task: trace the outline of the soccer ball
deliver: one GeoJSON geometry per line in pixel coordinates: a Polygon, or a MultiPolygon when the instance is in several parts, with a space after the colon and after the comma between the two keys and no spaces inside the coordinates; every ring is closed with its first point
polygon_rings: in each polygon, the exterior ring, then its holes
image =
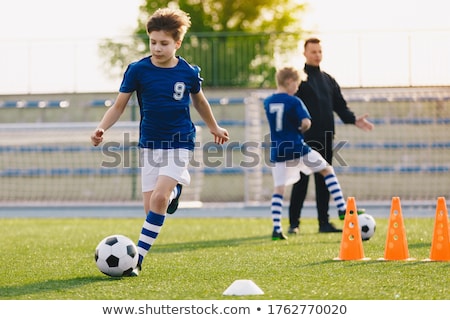
{"type": "Polygon", "coordinates": [[[361,232],[361,236],[363,241],[369,240],[374,234],[376,229],[376,222],[374,218],[370,215],[365,213],[358,216],[358,221],[361,232]]]}
{"type": "Polygon", "coordinates": [[[137,265],[138,259],[138,253],[136,245],[128,237],[121,235],[111,235],[100,241],[95,250],[95,261],[98,268],[102,273],[112,277],[120,277],[129,275],[137,265]]]}

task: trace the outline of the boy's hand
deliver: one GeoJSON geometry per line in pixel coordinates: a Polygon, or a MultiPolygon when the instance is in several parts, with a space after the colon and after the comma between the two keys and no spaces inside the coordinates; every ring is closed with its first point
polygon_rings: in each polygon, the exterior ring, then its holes
{"type": "Polygon", "coordinates": [[[214,142],[220,144],[222,144],[229,140],[229,135],[227,130],[223,128],[219,127],[215,130],[210,132],[214,135],[214,142]]]}
{"type": "Polygon", "coordinates": [[[98,146],[103,140],[104,129],[100,128],[97,128],[93,133],[91,136],[91,141],[94,146],[98,146]]]}

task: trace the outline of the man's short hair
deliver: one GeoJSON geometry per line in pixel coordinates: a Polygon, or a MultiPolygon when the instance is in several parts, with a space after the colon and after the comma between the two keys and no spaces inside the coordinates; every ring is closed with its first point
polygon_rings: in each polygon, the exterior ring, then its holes
{"type": "Polygon", "coordinates": [[[319,39],[315,37],[311,37],[311,38],[306,39],[304,44],[304,48],[306,48],[306,47],[309,43],[318,44],[320,43],[320,39],[319,39]]]}

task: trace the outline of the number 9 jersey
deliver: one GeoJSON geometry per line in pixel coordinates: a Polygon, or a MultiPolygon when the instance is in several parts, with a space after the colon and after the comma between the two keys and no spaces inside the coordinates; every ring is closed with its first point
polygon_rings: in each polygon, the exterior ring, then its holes
{"type": "Polygon", "coordinates": [[[155,149],[172,149],[181,148],[193,150],[195,145],[195,126],[191,120],[190,113],[190,94],[198,93],[201,89],[200,67],[192,66],[182,58],[178,56],[178,64],[172,68],[163,68],[155,66],[149,56],[135,62],[131,63],[125,72],[119,92],[130,93],[136,91],[138,103],[140,108],[140,128],[139,147],[155,149]]]}

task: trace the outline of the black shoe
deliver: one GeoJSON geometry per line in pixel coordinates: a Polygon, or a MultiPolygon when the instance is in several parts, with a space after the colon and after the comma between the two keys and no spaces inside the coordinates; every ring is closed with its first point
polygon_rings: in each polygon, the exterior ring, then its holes
{"type": "MultiPolygon", "coordinates": [[[[344,220],[345,218],[346,211],[338,211],[338,215],[340,220],[344,220]]],[[[360,215],[365,213],[365,209],[357,209],[357,214],[360,215]]]]}
{"type": "Polygon", "coordinates": [[[340,229],[336,228],[333,224],[329,223],[318,226],[320,227],[319,228],[319,233],[335,233],[342,232],[342,229],[340,229]]]}
{"type": "Polygon", "coordinates": [[[289,227],[288,232],[288,234],[298,234],[299,232],[299,227],[289,227]]]}
{"type": "Polygon", "coordinates": [[[287,240],[288,238],[281,232],[279,232],[273,231],[272,236],[272,240],[287,240]]]}
{"type": "Polygon", "coordinates": [[[142,269],[141,265],[139,263],[136,267],[136,268],[133,269],[129,275],[130,277],[134,277],[139,276],[139,274],[142,269]]]}
{"type": "Polygon", "coordinates": [[[182,186],[181,184],[177,184],[176,187],[178,189],[178,193],[176,197],[171,201],[167,209],[167,213],[170,214],[172,214],[177,210],[179,202],[179,199],[181,195],[182,190],[182,186]]]}

